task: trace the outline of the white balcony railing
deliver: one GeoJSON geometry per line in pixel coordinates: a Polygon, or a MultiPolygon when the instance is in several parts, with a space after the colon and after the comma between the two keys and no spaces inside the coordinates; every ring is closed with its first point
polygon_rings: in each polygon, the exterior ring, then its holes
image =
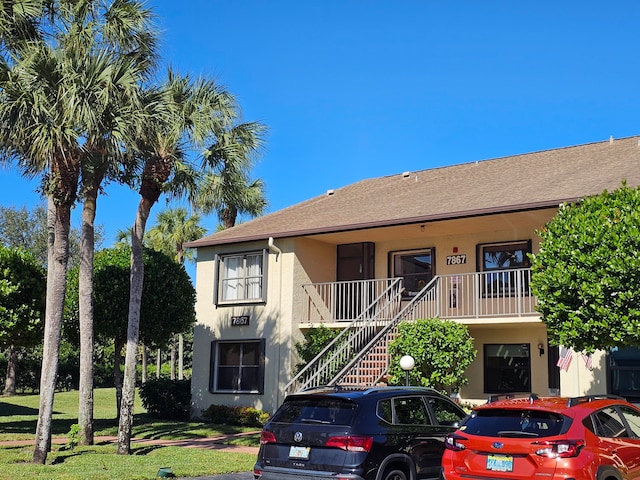
{"type": "Polygon", "coordinates": [[[531,270],[527,268],[519,269],[440,276],[434,297],[438,303],[437,316],[446,319],[468,318],[513,317],[535,314],[536,299],[531,290],[531,270]]]}
{"type": "Polygon", "coordinates": [[[317,324],[349,320],[344,316],[355,315],[337,337],[315,358],[304,367],[285,387],[285,394],[314,386],[342,382],[374,385],[387,372],[389,359],[386,353],[388,344],[397,334],[397,328],[400,322],[428,318],[454,319],[459,318],[481,318],[522,316],[535,314],[535,298],[530,290],[531,269],[517,269],[490,272],[437,276],[421,291],[411,299],[401,303],[401,291],[399,279],[372,280],[361,282],[339,282],[305,285],[307,309],[302,323],[317,324]]]}
{"type": "MultiPolygon", "coordinates": [[[[429,292],[423,292],[422,301],[416,307],[419,311],[414,314],[421,318],[430,318],[437,317],[447,319],[501,317],[512,317],[535,314],[536,299],[530,289],[531,270],[527,268],[519,269],[436,276],[429,286],[429,292]]],[[[367,311],[383,293],[387,291],[391,282],[399,279],[381,279],[374,280],[343,282],[330,282],[302,285],[305,292],[305,309],[300,323],[316,324],[351,321],[367,311]]],[[[387,314],[384,319],[377,315],[380,322],[392,320],[387,314]]]]}
{"type": "Polygon", "coordinates": [[[304,311],[301,323],[322,324],[341,322],[350,322],[361,316],[368,318],[375,317],[382,321],[392,319],[398,312],[387,308],[380,312],[381,305],[390,306],[386,299],[392,292],[397,293],[401,279],[395,278],[389,279],[377,279],[357,281],[327,282],[302,285],[305,294],[304,311]]]}

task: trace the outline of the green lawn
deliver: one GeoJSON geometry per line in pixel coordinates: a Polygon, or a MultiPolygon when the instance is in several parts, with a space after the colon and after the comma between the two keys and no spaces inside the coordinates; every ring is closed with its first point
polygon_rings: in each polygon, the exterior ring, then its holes
{"type": "MultiPolygon", "coordinates": [[[[195,476],[251,470],[255,459],[253,454],[222,452],[204,449],[134,444],[132,455],[128,456],[117,455],[115,444],[98,444],[93,446],[79,447],[69,450],[60,445],[54,445],[45,466],[30,464],[33,447],[0,447],[0,479],[132,479],[154,479],[160,467],[170,467],[177,476],[195,476]]],[[[134,437],[150,439],[175,439],[198,438],[251,431],[255,429],[198,422],[172,422],[155,420],[147,416],[137,397],[133,433],[134,437]]],[[[34,440],[40,398],[36,395],[19,395],[11,397],[0,397],[0,441],[11,440],[34,440]]],[[[117,425],[114,389],[96,389],[94,397],[95,436],[117,435],[117,425]]],[[[77,423],[78,393],[73,391],[56,393],[52,429],[53,436],[66,438],[72,424],[77,423]]],[[[227,442],[235,444],[258,445],[258,435],[251,435],[227,442]]]]}

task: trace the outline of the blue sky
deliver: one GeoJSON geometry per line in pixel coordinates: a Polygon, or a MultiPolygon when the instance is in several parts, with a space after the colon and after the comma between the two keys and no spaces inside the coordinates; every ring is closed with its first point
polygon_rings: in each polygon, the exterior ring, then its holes
{"type": "MultiPolygon", "coordinates": [[[[269,211],[278,210],[362,179],[591,142],[640,134],[640,79],[640,2],[629,0],[604,2],[567,0],[510,1],[360,0],[287,1],[271,0],[149,0],[162,33],[162,50],[165,61],[181,72],[214,77],[238,98],[246,120],[259,120],[269,127],[266,148],[253,174],[266,182],[269,211]]],[[[106,228],[105,246],[111,246],[116,232],[133,224],[139,196],[113,184],[99,201],[97,222],[106,228]]],[[[39,203],[35,182],[28,182],[9,169],[0,170],[0,206],[31,207],[39,203]]],[[[165,204],[163,198],[153,209],[149,227],[165,204]]],[[[211,217],[203,222],[212,232],[218,221],[211,217]]]]}

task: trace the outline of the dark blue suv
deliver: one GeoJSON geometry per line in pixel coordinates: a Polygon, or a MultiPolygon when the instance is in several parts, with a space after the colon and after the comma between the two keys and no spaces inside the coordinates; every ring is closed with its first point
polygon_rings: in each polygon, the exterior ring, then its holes
{"type": "Polygon", "coordinates": [[[265,426],[261,434],[261,444],[254,470],[254,478],[262,480],[314,480],[323,479],[344,480],[395,480],[436,479],[439,475],[445,437],[456,429],[459,422],[466,414],[457,404],[435,390],[418,387],[383,387],[367,388],[331,386],[317,388],[287,396],[283,403],[265,426]]]}

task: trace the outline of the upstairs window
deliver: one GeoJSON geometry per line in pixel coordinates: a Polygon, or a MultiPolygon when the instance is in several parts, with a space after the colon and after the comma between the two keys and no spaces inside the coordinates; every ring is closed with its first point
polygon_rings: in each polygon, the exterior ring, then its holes
{"type": "Polygon", "coordinates": [[[238,254],[222,255],[217,256],[217,271],[218,275],[217,288],[217,304],[234,303],[265,302],[266,298],[264,281],[266,269],[266,261],[268,257],[265,251],[258,251],[238,254]]]}
{"type": "Polygon", "coordinates": [[[531,240],[526,241],[510,242],[478,245],[479,271],[483,272],[482,279],[483,295],[489,297],[523,295],[530,295],[529,286],[530,275],[528,270],[530,263],[528,255],[531,251],[531,240]]]}
{"type": "Polygon", "coordinates": [[[426,249],[422,250],[397,252],[391,252],[391,259],[393,271],[392,273],[393,277],[402,277],[404,290],[402,295],[405,299],[414,297],[431,281],[434,275],[434,249],[426,249]]]}

